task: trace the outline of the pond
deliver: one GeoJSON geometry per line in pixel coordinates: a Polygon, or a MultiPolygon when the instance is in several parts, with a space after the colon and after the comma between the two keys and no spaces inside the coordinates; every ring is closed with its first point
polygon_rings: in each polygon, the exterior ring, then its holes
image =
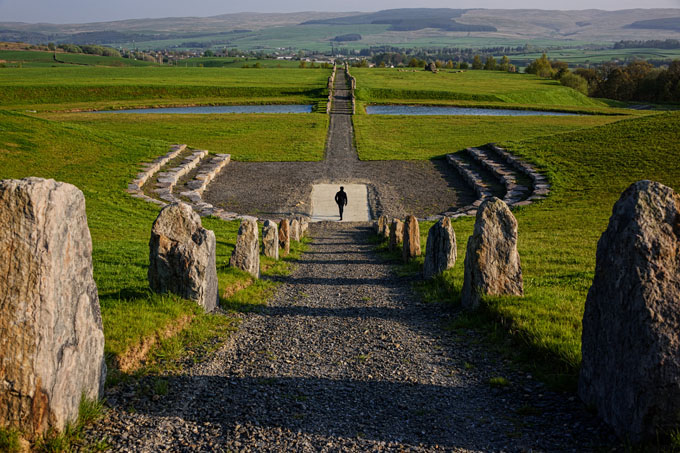
{"type": "Polygon", "coordinates": [[[152,108],[100,111],[94,113],[123,113],[146,114],[215,114],[238,113],[310,113],[312,110],[312,105],[282,104],[272,104],[270,105],[235,105],[213,106],[178,107],[174,108],[152,108]]]}
{"type": "Polygon", "coordinates": [[[467,115],[490,116],[528,116],[532,115],[549,116],[559,116],[578,115],[573,113],[542,111],[523,110],[501,109],[473,108],[461,107],[439,106],[403,105],[370,105],[366,107],[366,114],[392,115],[467,115]]]}

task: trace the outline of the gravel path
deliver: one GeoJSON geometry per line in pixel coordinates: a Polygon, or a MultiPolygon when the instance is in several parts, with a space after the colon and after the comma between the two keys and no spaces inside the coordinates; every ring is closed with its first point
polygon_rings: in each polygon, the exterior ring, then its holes
{"type": "Polygon", "coordinates": [[[613,441],[608,430],[586,412],[573,396],[552,393],[526,374],[513,370],[507,363],[487,351],[475,332],[453,333],[441,328],[455,314],[441,306],[420,303],[412,292],[410,280],[394,276],[390,265],[373,251],[367,224],[322,223],[311,224],[312,246],[263,312],[246,314],[239,331],[207,361],[185,369],[178,375],[168,377],[168,394],[162,398],[142,390],[150,378],[109,391],[110,412],[87,435],[94,440],[106,435],[114,451],[144,452],[177,451],[589,451],[613,441]],[[496,388],[489,384],[490,377],[505,377],[510,385],[496,388]]]}
{"type": "MultiPolygon", "coordinates": [[[[402,218],[409,214],[424,217],[452,210],[472,203],[475,198],[473,191],[462,180],[456,170],[443,160],[423,161],[359,161],[354,143],[352,116],[344,113],[333,113],[330,117],[330,123],[324,162],[230,162],[210,185],[203,197],[210,203],[233,212],[258,216],[262,218],[278,218],[291,215],[311,215],[311,190],[313,184],[332,183],[342,184],[359,183],[368,185],[370,213],[374,219],[382,214],[402,218]]],[[[334,105],[346,106],[349,98],[349,91],[340,87],[347,86],[344,71],[337,71],[334,105]]]]}

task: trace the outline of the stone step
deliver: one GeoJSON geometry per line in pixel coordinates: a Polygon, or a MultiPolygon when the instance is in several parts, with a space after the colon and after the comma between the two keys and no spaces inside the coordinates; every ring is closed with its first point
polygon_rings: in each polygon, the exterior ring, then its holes
{"type": "Polygon", "coordinates": [[[512,205],[527,197],[530,191],[529,188],[518,183],[517,172],[510,165],[497,160],[490,156],[490,152],[484,149],[476,148],[468,148],[464,151],[483,167],[490,171],[506,188],[506,192],[503,200],[507,205],[512,205]]]}

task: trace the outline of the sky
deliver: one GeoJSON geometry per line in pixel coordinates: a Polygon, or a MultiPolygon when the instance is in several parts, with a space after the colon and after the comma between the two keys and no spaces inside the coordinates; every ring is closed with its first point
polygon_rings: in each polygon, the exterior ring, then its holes
{"type": "Polygon", "coordinates": [[[59,23],[82,23],[140,18],[179,17],[177,16],[209,16],[240,12],[285,12],[308,11],[375,11],[383,9],[412,7],[513,9],[522,8],[551,9],[597,9],[614,10],[638,8],[680,8],[680,0],[589,0],[456,0],[428,0],[415,2],[411,0],[344,0],[343,2],[318,0],[251,0],[247,2],[227,0],[73,0],[0,0],[0,22],[16,21],[34,23],[40,22],[59,23]]]}

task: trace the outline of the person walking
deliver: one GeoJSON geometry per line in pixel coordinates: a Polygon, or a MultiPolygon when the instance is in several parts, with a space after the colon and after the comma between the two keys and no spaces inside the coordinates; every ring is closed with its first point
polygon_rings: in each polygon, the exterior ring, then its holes
{"type": "Polygon", "coordinates": [[[341,222],[343,219],[343,214],[344,206],[347,205],[348,201],[346,192],[344,192],[344,187],[341,186],[339,191],[336,193],[335,198],[335,202],[338,204],[340,219],[341,222]]]}

